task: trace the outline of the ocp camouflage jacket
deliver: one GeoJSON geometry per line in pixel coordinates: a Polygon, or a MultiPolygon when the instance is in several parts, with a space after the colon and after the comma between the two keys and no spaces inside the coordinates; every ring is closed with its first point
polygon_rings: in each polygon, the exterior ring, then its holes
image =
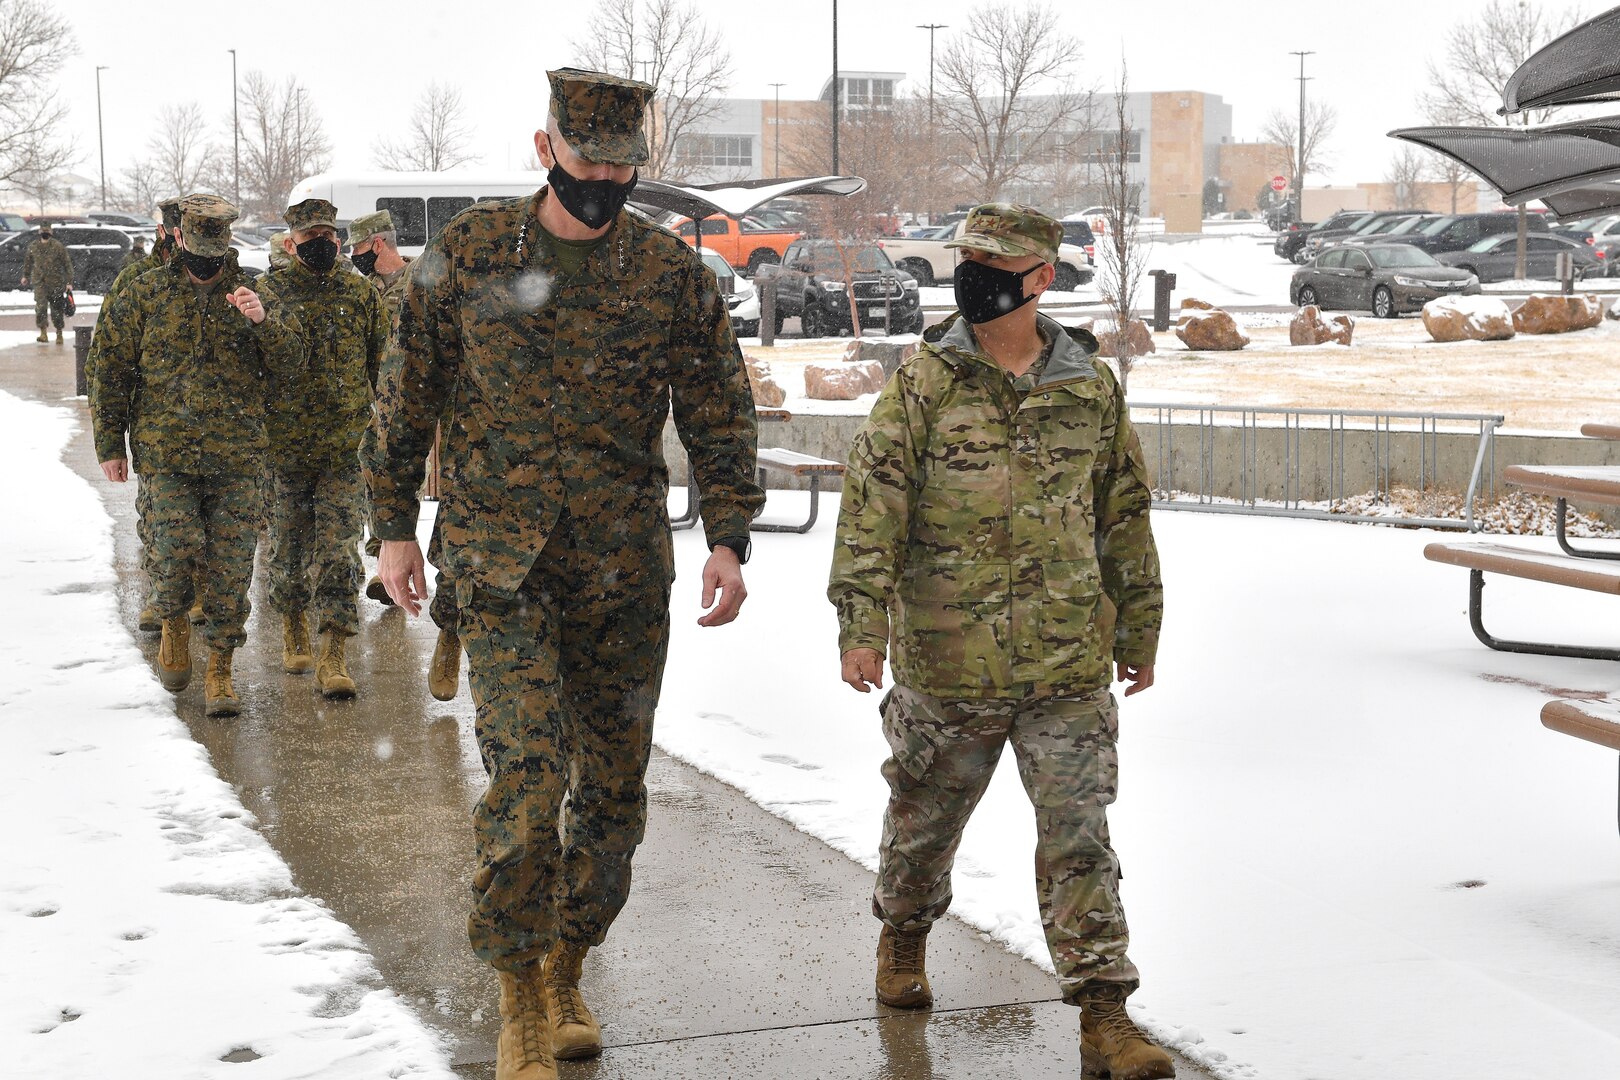
{"type": "Polygon", "coordinates": [[[445,479],[439,517],[447,563],[459,585],[513,598],[563,517],[580,590],[564,601],[576,611],[650,600],[669,587],[673,571],[662,433],[671,410],[702,494],[703,519],[709,538],[745,537],[764,496],[755,482],[756,424],[750,387],[715,278],[678,237],[630,212],[623,211],[577,273],[561,278],[536,216],[537,196],[474,205],[454,218],[414,263],[379,391],[379,455],[370,476],[378,535],[389,541],[416,537],[419,486],[435,422],[449,411],[440,455],[445,479]]]}
{"type": "Polygon", "coordinates": [[[335,467],[356,467],[359,442],[371,420],[375,385],[389,337],[389,324],[381,296],[373,284],[357,272],[336,266],[326,274],[316,274],[295,259],[288,267],[272,271],[260,280],[297,316],[309,347],[305,363],[286,379],[269,418],[272,466],[290,472],[320,471],[335,467]]]}
{"type": "Polygon", "coordinates": [[[180,262],[150,271],[126,286],[99,318],[88,365],[94,373],[89,392],[98,461],[125,457],[125,432],[130,432],[131,464],[137,473],[236,475],[261,473],[267,445],[266,410],[279,385],[304,359],[304,346],[298,325],[272,295],[260,293],[267,317],[256,326],[225,300],[235,289],[254,284],[237,266],[233,250],[221,279],[206,296],[199,296],[180,262]]]}
{"type": "Polygon", "coordinates": [[[1134,664],[1153,663],[1162,616],[1162,590],[1157,554],[1148,518],[1151,495],[1117,378],[1095,358],[1096,341],[1087,330],[1067,330],[1041,315],[1041,326],[1055,346],[1040,380],[1021,402],[1009,374],[979,350],[968,324],[958,316],[928,332],[923,346],[889,381],[850,451],[828,594],[838,611],[841,651],[864,647],[889,653],[897,684],[947,698],[1068,697],[1108,686],[1111,660],[1134,664]],[[1105,639],[1104,594],[1118,611],[1111,641],[1105,639]]]}

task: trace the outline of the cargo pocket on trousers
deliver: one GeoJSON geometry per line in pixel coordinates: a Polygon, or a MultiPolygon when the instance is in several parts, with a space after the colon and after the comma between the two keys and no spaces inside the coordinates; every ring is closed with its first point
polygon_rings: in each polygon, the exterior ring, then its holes
{"type": "MultiPolygon", "coordinates": [[[[922,782],[927,776],[934,763],[935,746],[916,722],[913,709],[908,708],[909,700],[915,696],[903,687],[896,687],[890,691],[880,706],[882,714],[882,729],[898,774],[891,782],[898,781],[909,787],[922,782]]],[[[886,766],[885,775],[891,772],[886,766]]]]}

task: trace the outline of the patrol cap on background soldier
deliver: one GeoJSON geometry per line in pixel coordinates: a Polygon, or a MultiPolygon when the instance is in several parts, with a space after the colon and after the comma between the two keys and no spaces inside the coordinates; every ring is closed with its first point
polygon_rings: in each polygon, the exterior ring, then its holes
{"type": "Polygon", "coordinates": [[[269,252],[269,264],[272,269],[286,268],[291,259],[283,242],[289,238],[291,234],[283,229],[273,234],[268,238],[269,252]]]}

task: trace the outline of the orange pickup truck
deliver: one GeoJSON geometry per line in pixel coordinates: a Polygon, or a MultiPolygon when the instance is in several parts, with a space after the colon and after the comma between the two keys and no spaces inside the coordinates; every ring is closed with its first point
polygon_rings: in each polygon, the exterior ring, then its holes
{"type": "MultiPolygon", "coordinates": [[[[802,237],[799,232],[772,229],[752,217],[744,217],[741,221],[725,216],[705,218],[702,223],[702,245],[704,249],[716,251],[734,267],[752,277],[761,264],[779,264],[788,245],[802,237]]],[[[669,226],[690,245],[696,246],[696,232],[692,219],[681,217],[669,226]]]]}

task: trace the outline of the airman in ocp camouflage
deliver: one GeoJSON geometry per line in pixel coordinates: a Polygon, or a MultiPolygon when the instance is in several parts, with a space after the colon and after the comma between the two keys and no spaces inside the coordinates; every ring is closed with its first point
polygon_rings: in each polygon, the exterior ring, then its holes
{"type": "Polygon", "coordinates": [[[351,698],[358,689],[346,666],[346,639],[357,633],[361,562],[359,550],[365,499],[359,454],[361,439],[372,418],[375,380],[388,339],[388,327],[378,291],[360,275],[338,265],[336,208],[324,199],[306,199],[285,211],[290,236],[282,243],[290,264],[267,275],[268,287],[305,325],[310,352],[307,365],[287,384],[270,417],[273,498],[271,516],[270,603],[283,617],[285,669],[293,674],[315,669],[319,691],[328,698],[351,698]],[[319,658],[311,654],[309,623],[322,638],[319,658]]]}
{"type": "Polygon", "coordinates": [[[91,406],[98,459],[108,480],[127,481],[131,464],[147,488],[147,524],[157,612],[163,626],[157,666],[163,685],[178,693],[191,678],[189,609],[199,580],[203,583],[204,638],[210,649],[204,694],[209,715],[234,715],[240,708],[230,674],[233,651],[244,643],[249,589],[258,532],[259,478],[268,444],[264,416],[280,381],[297,368],[305,352],[298,328],[272,297],[256,295],[228,245],[235,208],[215,195],[193,195],[184,200],[181,230],[182,258],[127,285],[112,301],[95,338],[91,406]]]}
{"type": "Polygon", "coordinates": [[[37,342],[48,343],[47,320],[55,327],[57,344],[63,344],[66,293],[72,289],[73,271],[71,258],[65,246],[54,237],[53,227],[47,222],[39,227],[38,237],[30,245],[25,255],[20,284],[33,289],[35,302],[35,316],[38,329],[37,342]]]}
{"type": "Polygon", "coordinates": [[[535,144],[551,182],[535,196],[477,204],[453,218],[414,264],[379,394],[379,455],[370,479],[382,548],[381,575],[395,599],[414,613],[423,592],[416,495],[435,424],[450,409],[442,448],[447,485],[437,512],[445,565],[455,581],[488,786],[474,814],[477,852],[470,934],[475,952],[497,969],[503,990],[497,1080],[555,1077],[553,1058],[599,1053],[602,1036],[578,988],[585,951],[602,941],[629,893],[631,856],[643,837],[652,719],[667,651],[672,558],[661,434],[671,407],[703,496],[703,519],[714,552],[704,570],[705,602],[721,597],[704,625],[731,621],[743,599],[740,558],[762,495],[754,480],[756,430],[750,389],[715,277],[675,235],[621,208],[647,155],[641,120],[651,86],[566,68],[551,73],[552,119],[535,144]]]}
{"type": "Polygon", "coordinates": [[[955,281],[960,312],[927,332],[922,348],[892,376],[851,448],[828,593],[838,612],[844,679],[862,692],[881,684],[883,655],[888,653],[896,684],[880,708],[891,755],[882,768],[890,789],[872,909],[881,921],[877,984],[879,1000],[900,1008],[932,1004],[924,959],[927,930],[951,905],[951,864],[967,823],[1010,740],[1037,819],[1037,888],[1048,944],[1066,1001],[1081,1007],[1081,1050],[1088,1070],[1141,1078],[1173,1076],[1171,1060],[1128,1020],[1123,1001],[1137,986],[1105,815],[1117,784],[1117,710],[1109,688],[1112,662],[1133,693],[1150,685],[1162,616],[1162,584],[1148,516],[1151,493],[1118,379],[1096,359],[1096,338],[1037,314],[1034,300],[1051,284],[1061,230],[1055,221],[1028,207],[995,203],[972,210],[957,246],[966,250],[955,281]]]}

